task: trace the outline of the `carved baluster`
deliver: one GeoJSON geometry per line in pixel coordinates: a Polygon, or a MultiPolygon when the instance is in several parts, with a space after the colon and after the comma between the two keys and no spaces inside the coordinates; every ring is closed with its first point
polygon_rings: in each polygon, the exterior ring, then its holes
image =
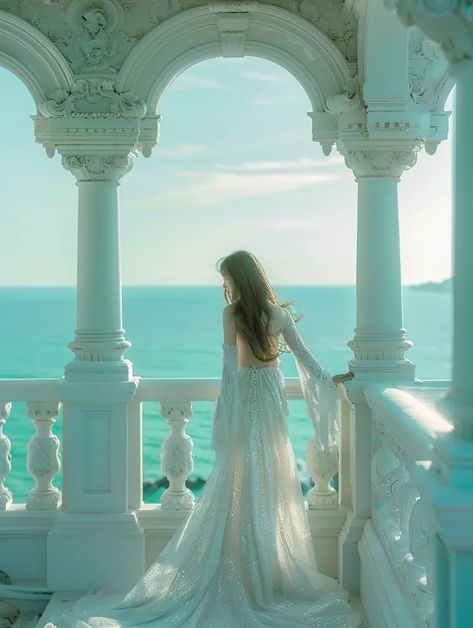
{"type": "Polygon", "coordinates": [[[413,596],[423,616],[427,620],[427,624],[433,613],[433,599],[431,591],[431,554],[430,547],[431,522],[422,500],[420,497],[412,508],[409,527],[409,546],[411,554],[410,564],[410,568],[414,575],[411,579],[411,583],[413,596]]]}
{"type": "Polygon", "coordinates": [[[412,509],[419,497],[419,493],[411,481],[410,475],[406,472],[404,477],[399,484],[397,488],[396,495],[399,512],[399,527],[400,531],[399,546],[399,555],[401,566],[401,571],[406,559],[410,555],[409,542],[409,525],[412,509]]]}
{"type": "Polygon", "coordinates": [[[11,411],[11,402],[0,402],[0,510],[7,510],[13,504],[13,496],[11,491],[6,487],[4,483],[7,476],[11,470],[11,456],[10,451],[11,447],[11,443],[8,437],[3,432],[3,427],[11,411]]]}
{"type": "Polygon", "coordinates": [[[334,445],[325,450],[320,448],[315,435],[309,439],[307,446],[307,454],[306,461],[307,469],[312,478],[314,485],[307,494],[308,507],[312,508],[325,507],[329,506],[338,507],[338,493],[330,484],[331,480],[339,470],[339,452],[338,445],[334,445]]]}
{"type": "Polygon", "coordinates": [[[405,505],[402,500],[404,496],[404,491],[410,484],[410,477],[405,465],[401,450],[397,445],[395,441],[391,440],[390,443],[392,452],[397,461],[397,466],[390,480],[388,488],[389,496],[389,506],[392,524],[390,543],[390,551],[396,565],[398,565],[402,562],[409,550],[408,545],[408,535],[403,535],[404,513],[405,505]]]}
{"type": "Polygon", "coordinates": [[[380,534],[386,546],[397,564],[400,560],[398,544],[400,536],[399,511],[397,497],[396,498],[397,487],[405,481],[405,469],[391,447],[391,443],[384,437],[382,445],[375,453],[372,464],[372,481],[374,502],[373,507],[373,518],[380,534]]]}
{"type": "Polygon", "coordinates": [[[55,510],[60,508],[62,502],[60,490],[52,484],[52,480],[61,468],[59,448],[59,439],[52,432],[52,428],[60,409],[60,401],[50,402],[28,402],[27,413],[32,418],[36,428],[36,433],[28,443],[27,452],[27,469],[35,480],[35,484],[28,497],[26,508],[33,510],[55,510]]]}
{"type": "Polygon", "coordinates": [[[163,442],[161,446],[161,469],[169,481],[169,486],[161,497],[162,508],[171,509],[187,510],[192,508],[195,502],[194,495],[185,485],[186,480],[193,468],[193,441],[185,431],[186,425],[189,421],[187,417],[192,416],[192,402],[170,402],[161,404],[161,416],[167,417],[167,422],[170,428],[170,433],[163,442]]]}

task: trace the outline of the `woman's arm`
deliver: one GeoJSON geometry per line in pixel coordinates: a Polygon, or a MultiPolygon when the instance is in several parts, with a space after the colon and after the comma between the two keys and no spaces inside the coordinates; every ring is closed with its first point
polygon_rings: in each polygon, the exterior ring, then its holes
{"type": "Polygon", "coordinates": [[[348,372],[343,374],[337,374],[333,376],[332,375],[332,380],[335,386],[346,381],[350,381],[354,377],[354,373],[351,371],[348,372]]]}
{"type": "Polygon", "coordinates": [[[238,379],[238,348],[236,344],[236,327],[231,308],[229,306],[224,308],[223,314],[224,341],[222,347],[222,374],[220,390],[216,401],[213,422],[211,442],[211,447],[220,455],[227,455],[231,441],[238,439],[239,432],[240,398],[238,379]]]}
{"type": "Polygon", "coordinates": [[[233,315],[233,305],[229,305],[224,308],[223,313],[223,322],[224,340],[224,344],[236,344],[236,326],[235,321],[233,315]]]}

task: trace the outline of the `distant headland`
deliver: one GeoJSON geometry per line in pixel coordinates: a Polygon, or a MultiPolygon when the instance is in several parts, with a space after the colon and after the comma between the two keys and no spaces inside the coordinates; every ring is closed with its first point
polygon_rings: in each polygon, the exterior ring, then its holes
{"type": "Polygon", "coordinates": [[[432,292],[443,293],[447,293],[452,291],[452,278],[448,278],[441,282],[427,282],[419,284],[414,285],[410,285],[409,288],[416,290],[432,292]]]}

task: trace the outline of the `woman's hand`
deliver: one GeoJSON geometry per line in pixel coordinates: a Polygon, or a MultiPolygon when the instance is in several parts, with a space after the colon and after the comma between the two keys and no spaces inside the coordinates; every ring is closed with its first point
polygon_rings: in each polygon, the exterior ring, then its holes
{"type": "Polygon", "coordinates": [[[346,381],[353,379],[354,375],[354,373],[350,371],[349,372],[342,374],[337,374],[332,377],[332,381],[334,385],[337,385],[346,381]]]}

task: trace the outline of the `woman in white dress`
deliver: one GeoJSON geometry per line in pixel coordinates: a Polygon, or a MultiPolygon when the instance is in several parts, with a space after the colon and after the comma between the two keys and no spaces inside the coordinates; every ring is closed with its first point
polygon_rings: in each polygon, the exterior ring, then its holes
{"type": "Polygon", "coordinates": [[[80,598],[71,612],[53,619],[50,626],[83,628],[91,626],[142,626],[197,628],[299,627],[356,628],[362,620],[347,602],[348,595],[336,581],[318,572],[293,450],[287,434],[286,420],[288,410],[279,358],[282,347],[280,335],[294,355],[309,413],[315,428],[318,444],[322,448],[330,446],[337,426],[335,384],[354,377],[351,373],[330,377],[308,350],[297,331],[287,304],[280,304],[255,256],[245,251],[238,251],[220,260],[218,267],[223,277],[225,298],[229,304],[223,311],[223,365],[221,386],[215,409],[211,444],[216,454],[215,464],[193,509],[140,581],[126,594],[103,589],[80,598]]]}

